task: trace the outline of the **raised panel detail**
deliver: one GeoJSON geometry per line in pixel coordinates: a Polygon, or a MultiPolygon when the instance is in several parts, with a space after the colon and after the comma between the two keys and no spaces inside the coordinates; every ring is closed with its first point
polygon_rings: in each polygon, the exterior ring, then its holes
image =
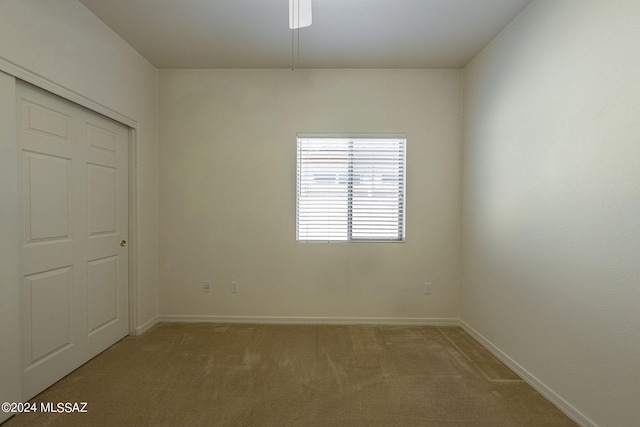
{"type": "Polygon", "coordinates": [[[88,317],[89,321],[88,330],[90,335],[117,319],[118,309],[117,298],[118,300],[117,283],[117,257],[113,256],[88,262],[88,317]]]}
{"type": "Polygon", "coordinates": [[[87,144],[89,148],[96,150],[113,154],[117,154],[117,136],[115,133],[88,123],[87,126],[87,144]]]}
{"type": "MultiPolygon", "coordinates": [[[[119,241],[128,240],[128,128],[120,124],[24,82],[15,81],[16,149],[19,154],[21,235],[20,255],[22,276],[21,284],[21,394],[23,399],[30,399],[126,335],[129,331],[128,272],[129,248],[120,246],[119,241]]],[[[3,313],[0,308],[0,328],[3,313]]]]}
{"type": "Polygon", "coordinates": [[[72,237],[70,232],[72,220],[71,213],[71,160],[37,153],[24,152],[24,182],[25,242],[28,243],[36,241],[66,239],[72,237]]]}
{"type": "Polygon", "coordinates": [[[71,335],[70,326],[70,296],[72,284],[71,266],[61,268],[36,274],[25,277],[25,303],[26,301],[28,327],[30,331],[30,346],[29,364],[33,364],[43,358],[69,345],[71,335]]]}
{"type": "Polygon", "coordinates": [[[93,164],[87,164],[88,214],[88,226],[89,236],[107,234],[116,232],[117,218],[116,219],[117,205],[116,197],[117,195],[117,169],[107,167],[93,164]]]}
{"type": "Polygon", "coordinates": [[[40,134],[66,141],[70,141],[71,131],[71,117],[63,113],[23,100],[23,107],[22,105],[24,130],[28,132],[40,134]]]}

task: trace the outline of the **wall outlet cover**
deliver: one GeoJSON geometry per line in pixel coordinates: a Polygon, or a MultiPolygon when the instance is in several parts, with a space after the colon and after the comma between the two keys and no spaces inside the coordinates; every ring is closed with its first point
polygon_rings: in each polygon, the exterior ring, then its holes
{"type": "Polygon", "coordinates": [[[431,287],[431,283],[427,282],[425,282],[424,285],[424,291],[423,289],[424,294],[431,294],[432,289],[431,287]]]}

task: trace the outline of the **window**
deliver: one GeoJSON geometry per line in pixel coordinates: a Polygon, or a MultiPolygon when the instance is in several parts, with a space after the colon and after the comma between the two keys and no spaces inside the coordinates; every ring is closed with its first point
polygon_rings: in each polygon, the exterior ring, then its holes
{"type": "Polygon", "coordinates": [[[297,241],[404,241],[405,207],[405,152],[406,138],[402,137],[336,137],[299,135],[297,145],[297,241]]]}

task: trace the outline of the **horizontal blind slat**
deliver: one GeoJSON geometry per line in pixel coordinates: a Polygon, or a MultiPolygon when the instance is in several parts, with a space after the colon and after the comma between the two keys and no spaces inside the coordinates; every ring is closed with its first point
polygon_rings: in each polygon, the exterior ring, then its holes
{"type": "Polygon", "coordinates": [[[383,240],[398,241],[404,239],[405,167],[405,140],[392,138],[298,138],[297,191],[297,240],[383,240]]]}

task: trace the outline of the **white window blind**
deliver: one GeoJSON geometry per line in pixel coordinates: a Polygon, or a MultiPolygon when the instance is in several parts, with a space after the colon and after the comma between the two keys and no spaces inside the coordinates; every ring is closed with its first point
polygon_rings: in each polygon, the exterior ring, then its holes
{"type": "Polygon", "coordinates": [[[405,205],[405,138],[355,138],[299,137],[297,148],[297,241],[404,241],[405,205]]]}

